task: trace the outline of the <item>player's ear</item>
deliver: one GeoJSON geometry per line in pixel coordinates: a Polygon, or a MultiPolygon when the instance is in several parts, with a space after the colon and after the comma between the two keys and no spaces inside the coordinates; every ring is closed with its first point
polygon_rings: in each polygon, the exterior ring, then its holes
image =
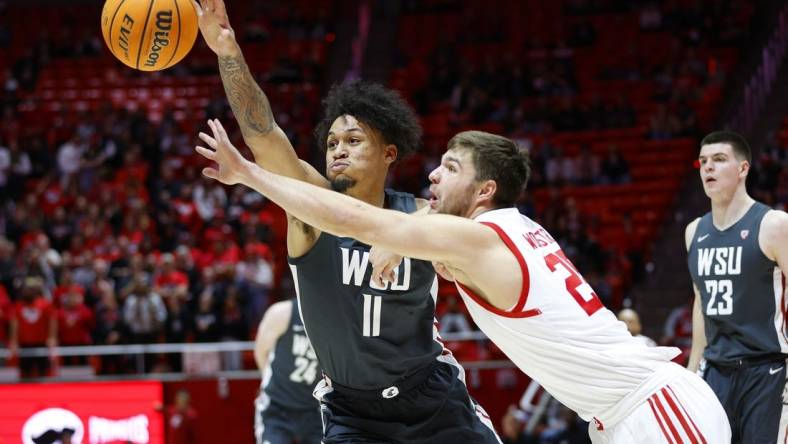
{"type": "Polygon", "coordinates": [[[750,168],[750,164],[749,161],[745,160],[740,163],[740,170],[739,174],[740,178],[744,178],[747,177],[750,168]]]}
{"type": "Polygon", "coordinates": [[[480,185],[478,189],[477,196],[478,200],[487,200],[492,201],[495,193],[497,190],[497,183],[493,180],[484,180],[480,185]]]}
{"type": "Polygon", "coordinates": [[[398,152],[396,145],[390,144],[384,146],[384,150],[383,154],[385,160],[389,165],[397,160],[398,152]]]}

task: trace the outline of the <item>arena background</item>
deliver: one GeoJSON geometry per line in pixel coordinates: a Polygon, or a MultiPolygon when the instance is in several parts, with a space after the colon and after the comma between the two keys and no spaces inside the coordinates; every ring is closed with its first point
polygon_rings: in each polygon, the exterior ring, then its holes
{"type": "MultiPolygon", "coordinates": [[[[201,160],[192,151],[207,118],[221,118],[239,146],[243,144],[221,86],[215,57],[200,39],[183,62],[163,72],[139,73],[114,60],[100,37],[100,1],[0,0],[0,325],[0,443],[19,442],[23,426],[35,413],[55,406],[75,413],[84,425],[84,442],[252,442],[252,403],[259,381],[250,350],[258,320],[268,304],[294,294],[285,256],[285,217],[280,209],[244,187],[226,188],[200,177],[201,160]],[[44,313],[57,321],[57,347],[23,347],[17,354],[9,350],[9,321],[22,291],[35,292],[44,313]],[[151,331],[123,311],[125,302],[136,290],[162,295],[161,319],[151,331]],[[19,372],[19,357],[40,357],[52,364],[46,374],[19,372]],[[173,416],[197,414],[190,439],[171,431],[173,416]],[[178,411],[174,394],[184,388],[191,394],[190,408],[178,411]]],[[[683,243],[683,226],[710,208],[693,165],[703,133],[728,126],[746,135],[755,153],[747,187],[754,198],[782,210],[788,200],[788,71],[783,64],[788,43],[788,7],[781,1],[676,0],[322,0],[225,1],[246,59],[298,153],[322,171],[325,163],[312,135],[324,93],[332,83],[359,78],[379,81],[400,91],[419,112],[425,133],[422,151],[400,162],[391,176],[392,187],[421,195],[450,135],[464,129],[481,129],[513,138],[531,151],[534,175],[518,206],[550,231],[609,308],[632,307],[640,313],[644,334],[660,343],[688,349],[691,332],[691,289],[683,243]]],[[[441,285],[437,315],[447,343],[467,369],[470,390],[492,414],[497,428],[509,405],[516,404],[529,381],[473,326],[451,285],[441,285]]],[[[549,412],[537,420],[537,428],[549,428],[549,412]]]]}

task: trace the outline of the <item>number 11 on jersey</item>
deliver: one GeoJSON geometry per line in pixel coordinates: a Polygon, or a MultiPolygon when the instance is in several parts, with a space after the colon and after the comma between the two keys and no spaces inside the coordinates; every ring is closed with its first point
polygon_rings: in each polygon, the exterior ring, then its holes
{"type": "Polygon", "coordinates": [[[382,304],[382,296],[372,296],[368,294],[363,294],[364,301],[363,308],[363,336],[368,337],[375,337],[380,336],[380,323],[382,304]]]}

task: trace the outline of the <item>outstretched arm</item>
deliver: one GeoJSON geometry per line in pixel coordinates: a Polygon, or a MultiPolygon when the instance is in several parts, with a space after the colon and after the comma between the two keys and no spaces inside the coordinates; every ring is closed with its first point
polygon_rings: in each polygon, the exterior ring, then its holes
{"type": "Polygon", "coordinates": [[[203,174],[229,185],[240,183],[256,190],[305,223],[338,236],[355,238],[363,242],[381,247],[401,255],[421,259],[448,263],[459,269],[466,269],[470,262],[500,242],[494,231],[467,219],[445,215],[414,216],[397,211],[381,209],[345,195],[317,187],[269,172],[243,158],[236,148],[231,145],[224,130],[218,121],[210,121],[210,125],[214,131],[215,138],[203,138],[211,148],[197,147],[198,153],[218,164],[218,168],[204,168],[203,174]],[[466,251],[475,251],[472,256],[466,251]]]}
{"type": "Polygon", "coordinates": [[[230,25],[223,0],[202,0],[199,4],[195,2],[195,6],[198,12],[200,30],[209,47],[217,54],[220,74],[227,98],[241,129],[244,140],[253,153],[257,164],[273,172],[300,180],[304,180],[319,186],[327,187],[328,181],[309,164],[300,162],[295,151],[285,133],[277,125],[268,99],[253,77],[236,40],[234,32],[230,25]]]}

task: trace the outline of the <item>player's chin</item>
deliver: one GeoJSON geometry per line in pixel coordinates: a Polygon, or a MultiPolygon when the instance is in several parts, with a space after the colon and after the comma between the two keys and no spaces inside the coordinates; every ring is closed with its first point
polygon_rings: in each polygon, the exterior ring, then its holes
{"type": "Polygon", "coordinates": [[[356,184],[356,180],[347,176],[343,174],[339,174],[334,177],[328,177],[331,185],[331,189],[338,192],[343,193],[356,184]]]}

